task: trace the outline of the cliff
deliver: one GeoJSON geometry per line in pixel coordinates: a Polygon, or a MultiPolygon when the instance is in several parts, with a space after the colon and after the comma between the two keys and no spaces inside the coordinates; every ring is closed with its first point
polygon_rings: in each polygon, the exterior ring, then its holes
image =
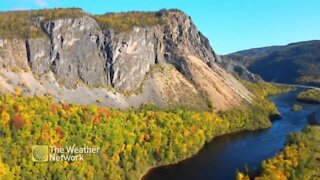
{"type": "MultiPolygon", "coordinates": [[[[6,36],[6,32],[0,34],[0,61],[1,73],[0,78],[1,92],[11,92],[18,87],[22,89],[25,95],[44,94],[52,96],[58,100],[69,102],[86,104],[97,103],[114,107],[125,108],[132,106],[138,107],[143,103],[154,103],[161,107],[174,106],[181,106],[202,109],[208,109],[211,105],[217,109],[225,109],[232,106],[237,106],[243,101],[252,101],[252,94],[237,80],[220,65],[219,57],[212,49],[207,38],[197,30],[190,17],[178,10],[165,10],[154,13],[146,13],[147,18],[155,19],[157,23],[139,24],[134,22],[127,30],[116,29],[109,20],[117,14],[110,14],[95,16],[77,10],[78,16],[48,17],[44,9],[40,13],[36,11],[28,12],[13,12],[1,13],[1,17],[10,14],[6,25],[11,22],[10,18],[22,18],[21,24],[31,31],[25,36],[17,35],[6,36]],[[26,18],[26,14],[32,14],[26,18]]],[[[121,14],[121,18],[134,15],[140,16],[145,13],[135,13],[121,14]]],[[[61,10],[47,10],[59,14],[61,10]]]]}

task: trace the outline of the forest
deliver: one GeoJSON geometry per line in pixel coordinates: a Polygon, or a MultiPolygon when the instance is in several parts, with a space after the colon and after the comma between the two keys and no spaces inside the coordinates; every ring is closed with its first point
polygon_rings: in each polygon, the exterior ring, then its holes
{"type": "MultiPolygon", "coordinates": [[[[262,167],[261,174],[254,179],[259,180],[282,179],[320,179],[320,128],[319,126],[308,126],[301,132],[291,134],[288,138],[286,147],[275,157],[262,162],[262,167]]],[[[243,173],[237,173],[237,179],[251,179],[243,173]]]]}
{"type": "Polygon", "coordinates": [[[277,87],[272,85],[247,83],[248,88],[256,95],[256,102],[244,108],[237,108],[223,112],[206,111],[200,112],[179,109],[169,110],[151,110],[147,108],[131,109],[124,111],[91,105],[81,105],[56,102],[51,97],[22,97],[18,91],[15,95],[4,94],[0,96],[0,111],[1,115],[0,124],[0,177],[7,179],[76,179],[80,178],[93,179],[138,179],[152,166],[162,165],[176,162],[193,155],[207,142],[214,137],[237,131],[258,129],[270,127],[271,123],[268,117],[277,112],[275,106],[266,99],[266,95],[287,91],[289,88],[277,87]],[[73,145],[80,147],[85,146],[102,148],[99,154],[89,154],[85,156],[86,161],[36,163],[31,161],[31,149],[33,145],[53,145],[57,147],[63,147],[73,145]]]}
{"type": "Polygon", "coordinates": [[[313,89],[309,89],[309,90],[302,92],[297,96],[297,99],[300,101],[310,103],[316,103],[316,104],[320,103],[320,91],[318,90],[313,89]]]}

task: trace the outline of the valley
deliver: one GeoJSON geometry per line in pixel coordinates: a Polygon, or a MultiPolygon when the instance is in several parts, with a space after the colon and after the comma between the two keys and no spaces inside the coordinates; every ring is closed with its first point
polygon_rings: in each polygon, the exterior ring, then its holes
{"type": "Polygon", "coordinates": [[[254,178],[258,179],[298,177],[308,179],[319,176],[317,138],[312,139],[314,135],[318,135],[319,109],[320,66],[318,61],[320,44],[317,40],[290,44],[286,46],[274,46],[241,51],[221,56],[213,50],[208,38],[199,30],[189,15],[178,9],[163,9],[158,11],[142,12],[137,11],[97,14],[92,14],[79,8],[56,8],[50,9],[6,11],[0,13],[0,179],[133,179],[155,180],[160,179],[214,179],[221,180],[254,178]],[[63,153],[63,149],[77,148],[100,149],[95,153],[80,151],[63,153]],[[51,154],[47,147],[53,147],[62,151],[51,154]],[[306,165],[314,154],[310,167],[306,165]],[[51,160],[47,156],[57,157],[57,161],[51,160]],[[81,161],[71,160],[76,158],[81,156],[81,161]],[[60,157],[65,157],[66,161],[59,161],[60,157]],[[301,151],[304,156],[297,156],[301,151]]]}
{"type": "MultiPolygon", "coordinates": [[[[308,124],[308,117],[315,111],[320,108],[320,105],[313,105],[297,102],[296,96],[305,89],[299,89],[292,92],[282,94],[270,97],[270,100],[275,103],[281,115],[281,118],[272,122],[272,128],[252,132],[248,131],[227,135],[215,138],[210,142],[206,144],[200,152],[191,158],[180,162],[176,164],[152,169],[143,179],[157,180],[164,179],[172,180],[177,179],[215,179],[221,180],[226,179],[249,179],[259,175],[261,171],[261,162],[276,155],[284,148],[287,136],[293,132],[298,132],[305,128],[308,124]],[[296,103],[303,106],[303,110],[296,112],[291,110],[291,106],[296,103]],[[236,173],[237,171],[246,172],[246,175],[236,173]]],[[[262,166],[262,179],[270,179],[291,178],[287,173],[277,174],[279,168],[287,167],[280,165],[272,168],[264,164],[262,166]]],[[[319,170],[316,165],[302,169],[306,172],[315,170],[314,174],[300,176],[301,179],[315,177],[319,176],[319,170]]],[[[306,152],[308,156],[312,156],[320,152],[316,146],[318,141],[313,144],[314,152],[310,153],[306,152]]],[[[297,170],[298,164],[292,170],[288,169],[284,171],[287,171],[297,170]]],[[[317,138],[317,136],[310,136],[310,138],[317,138]]],[[[314,163],[319,163],[316,159],[314,163]]],[[[301,167],[305,164],[301,162],[301,167]]],[[[292,158],[296,158],[295,154],[292,158]]],[[[292,147],[288,146],[286,149],[292,147]]],[[[261,179],[257,177],[255,179],[261,179]]]]}

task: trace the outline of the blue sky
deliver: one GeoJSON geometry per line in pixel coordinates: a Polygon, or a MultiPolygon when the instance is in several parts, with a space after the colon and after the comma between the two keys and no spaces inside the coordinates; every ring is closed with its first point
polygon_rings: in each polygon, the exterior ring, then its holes
{"type": "Polygon", "coordinates": [[[62,7],[79,7],[90,13],[99,14],[107,12],[120,12],[134,10],[148,11],[153,10],[158,10],[164,8],[177,8],[182,10],[191,16],[194,22],[198,27],[209,39],[211,44],[216,52],[220,54],[225,54],[244,49],[274,45],[283,45],[294,42],[309,40],[320,39],[320,0],[1,0],[0,11],[23,9],[32,9],[62,7]]]}

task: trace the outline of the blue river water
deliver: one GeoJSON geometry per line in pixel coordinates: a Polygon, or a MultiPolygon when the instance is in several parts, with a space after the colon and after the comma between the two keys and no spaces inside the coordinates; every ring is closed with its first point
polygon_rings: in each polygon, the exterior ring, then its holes
{"type": "Polygon", "coordinates": [[[150,170],[142,179],[146,180],[225,180],[234,179],[237,170],[244,171],[245,163],[251,172],[259,172],[260,166],[262,161],[274,156],[284,147],[287,136],[293,132],[301,131],[304,127],[308,125],[308,116],[309,116],[320,108],[319,105],[306,104],[296,101],[296,95],[304,89],[299,88],[298,90],[291,92],[271,97],[269,99],[273,101],[281,114],[281,119],[274,121],[271,128],[265,130],[261,130],[253,132],[245,132],[223,136],[215,138],[209,143],[204,146],[196,155],[190,158],[172,165],[157,167],[150,170]],[[290,109],[295,104],[303,105],[303,110],[295,112],[290,109]]]}

